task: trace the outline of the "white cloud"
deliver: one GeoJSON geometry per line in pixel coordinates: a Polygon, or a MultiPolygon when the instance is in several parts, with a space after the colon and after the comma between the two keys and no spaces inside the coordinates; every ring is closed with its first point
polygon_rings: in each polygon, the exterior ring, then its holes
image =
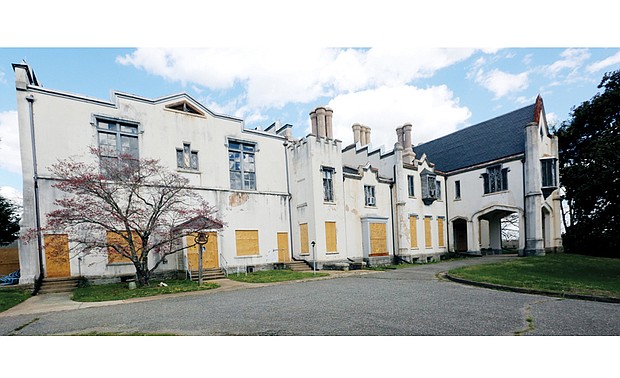
{"type": "Polygon", "coordinates": [[[518,92],[527,89],[529,85],[528,72],[524,72],[517,74],[513,74],[494,69],[488,72],[484,72],[484,70],[480,69],[475,73],[475,81],[482,86],[495,94],[496,99],[500,98],[512,92],[518,92]]]}
{"type": "Polygon", "coordinates": [[[374,48],[365,50],[349,49],[300,48],[287,50],[258,48],[231,49],[211,48],[207,49],[139,49],[127,55],[117,57],[117,62],[124,65],[131,65],[171,81],[181,82],[185,85],[192,83],[214,90],[230,90],[239,84],[243,85],[246,95],[245,104],[252,110],[270,107],[280,108],[289,103],[307,103],[325,96],[331,96],[388,85],[393,86],[404,85],[417,78],[432,76],[437,70],[468,58],[475,52],[471,49],[404,49],[374,48]]]}
{"type": "Polygon", "coordinates": [[[0,169],[5,169],[12,172],[21,174],[21,159],[19,139],[18,122],[17,111],[7,111],[3,112],[0,112],[0,169]]]}
{"type": "Polygon", "coordinates": [[[552,76],[556,76],[565,70],[571,70],[571,74],[573,72],[583,65],[583,64],[591,55],[587,49],[565,49],[560,55],[563,59],[558,60],[551,64],[545,67],[545,73],[552,76]]]}
{"type": "Polygon", "coordinates": [[[613,65],[617,65],[620,61],[620,52],[617,52],[617,53],[607,58],[600,61],[598,61],[587,66],[586,70],[591,73],[593,73],[601,70],[613,65]]]}
{"type": "Polygon", "coordinates": [[[406,123],[413,123],[412,142],[415,146],[422,142],[428,141],[457,130],[457,126],[462,124],[472,115],[468,108],[460,106],[458,98],[454,98],[454,94],[444,85],[422,89],[411,86],[404,85],[396,87],[383,87],[337,96],[329,102],[328,106],[334,110],[333,121],[334,137],[343,141],[343,145],[347,145],[353,142],[352,124],[359,123],[371,127],[371,140],[373,146],[385,145],[386,150],[391,150],[396,140],[396,128],[406,123]]]}
{"type": "Polygon", "coordinates": [[[7,82],[5,78],[3,77],[5,77],[5,73],[0,68],[0,83],[5,84],[7,82]]]}

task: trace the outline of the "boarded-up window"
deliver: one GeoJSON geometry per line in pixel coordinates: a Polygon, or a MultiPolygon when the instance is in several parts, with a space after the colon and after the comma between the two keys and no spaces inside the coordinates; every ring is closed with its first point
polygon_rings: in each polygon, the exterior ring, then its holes
{"type": "Polygon", "coordinates": [[[300,239],[301,247],[300,249],[302,254],[309,254],[308,232],[308,225],[309,224],[305,223],[304,224],[300,224],[300,239]]]}
{"type": "Polygon", "coordinates": [[[410,247],[413,248],[418,248],[417,235],[417,223],[418,217],[414,215],[413,215],[409,217],[410,223],[410,247]]]}
{"type": "Polygon", "coordinates": [[[444,240],[444,219],[442,218],[438,218],[437,221],[438,239],[438,243],[439,247],[445,247],[444,240]]]}
{"type": "Polygon", "coordinates": [[[386,236],[387,236],[385,223],[370,223],[370,256],[381,256],[388,255],[387,244],[386,236]]]}
{"type": "Polygon", "coordinates": [[[431,218],[433,218],[429,216],[424,218],[425,241],[425,247],[427,248],[431,248],[432,246],[431,225],[431,218]]]}
{"type": "Polygon", "coordinates": [[[336,226],[336,222],[325,222],[326,247],[326,252],[328,253],[333,252],[337,252],[337,247],[336,226]]]}
{"type": "Polygon", "coordinates": [[[237,256],[259,255],[259,249],[258,230],[236,230],[236,246],[237,256]]]}
{"type": "MultiPolygon", "coordinates": [[[[121,232],[121,234],[113,231],[107,231],[106,235],[108,246],[108,263],[130,263],[131,261],[129,258],[124,256],[120,253],[121,251],[128,255],[131,255],[131,249],[128,242],[123,235],[126,235],[126,232],[121,232]]],[[[142,252],[141,244],[141,240],[135,231],[132,231],[132,242],[136,251],[137,257],[140,257],[142,252]]]]}

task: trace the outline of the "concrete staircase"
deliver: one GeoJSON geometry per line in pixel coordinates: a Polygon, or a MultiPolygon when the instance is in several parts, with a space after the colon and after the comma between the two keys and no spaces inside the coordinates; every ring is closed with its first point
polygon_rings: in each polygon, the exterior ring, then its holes
{"type": "MultiPolygon", "coordinates": [[[[206,281],[226,278],[226,277],[224,273],[221,269],[217,268],[213,268],[211,269],[203,269],[203,281],[206,281]]],[[[199,278],[199,274],[198,270],[191,272],[192,281],[198,282],[199,278]]]]}
{"type": "Polygon", "coordinates": [[[41,286],[37,294],[61,293],[72,292],[78,285],[78,278],[73,278],[70,277],[66,278],[44,278],[41,286]]]}
{"type": "Polygon", "coordinates": [[[313,271],[313,269],[311,265],[305,261],[297,261],[293,260],[291,261],[286,263],[286,264],[289,268],[290,269],[294,271],[306,272],[313,271]]]}

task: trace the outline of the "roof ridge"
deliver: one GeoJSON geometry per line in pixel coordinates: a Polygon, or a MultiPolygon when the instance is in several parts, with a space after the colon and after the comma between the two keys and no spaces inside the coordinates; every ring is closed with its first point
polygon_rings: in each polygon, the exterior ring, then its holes
{"type": "MultiPolygon", "coordinates": [[[[495,120],[523,110],[530,107],[535,107],[537,103],[535,102],[528,105],[503,114],[497,116],[478,123],[473,125],[467,126],[463,128],[429,141],[414,146],[413,148],[423,146],[430,143],[438,141],[458,133],[474,128],[487,123],[495,120]]],[[[532,119],[534,119],[534,112],[532,115],[532,119]]]]}

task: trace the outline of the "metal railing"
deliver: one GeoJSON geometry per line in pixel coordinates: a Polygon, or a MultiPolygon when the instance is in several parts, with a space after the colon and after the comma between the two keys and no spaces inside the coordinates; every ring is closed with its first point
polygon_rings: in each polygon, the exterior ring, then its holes
{"type": "Polygon", "coordinates": [[[220,260],[222,263],[223,261],[223,268],[220,268],[223,270],[226,277],[228,276],[228,263],[224,256],[221,254],[219,254],[220,260]]]}

